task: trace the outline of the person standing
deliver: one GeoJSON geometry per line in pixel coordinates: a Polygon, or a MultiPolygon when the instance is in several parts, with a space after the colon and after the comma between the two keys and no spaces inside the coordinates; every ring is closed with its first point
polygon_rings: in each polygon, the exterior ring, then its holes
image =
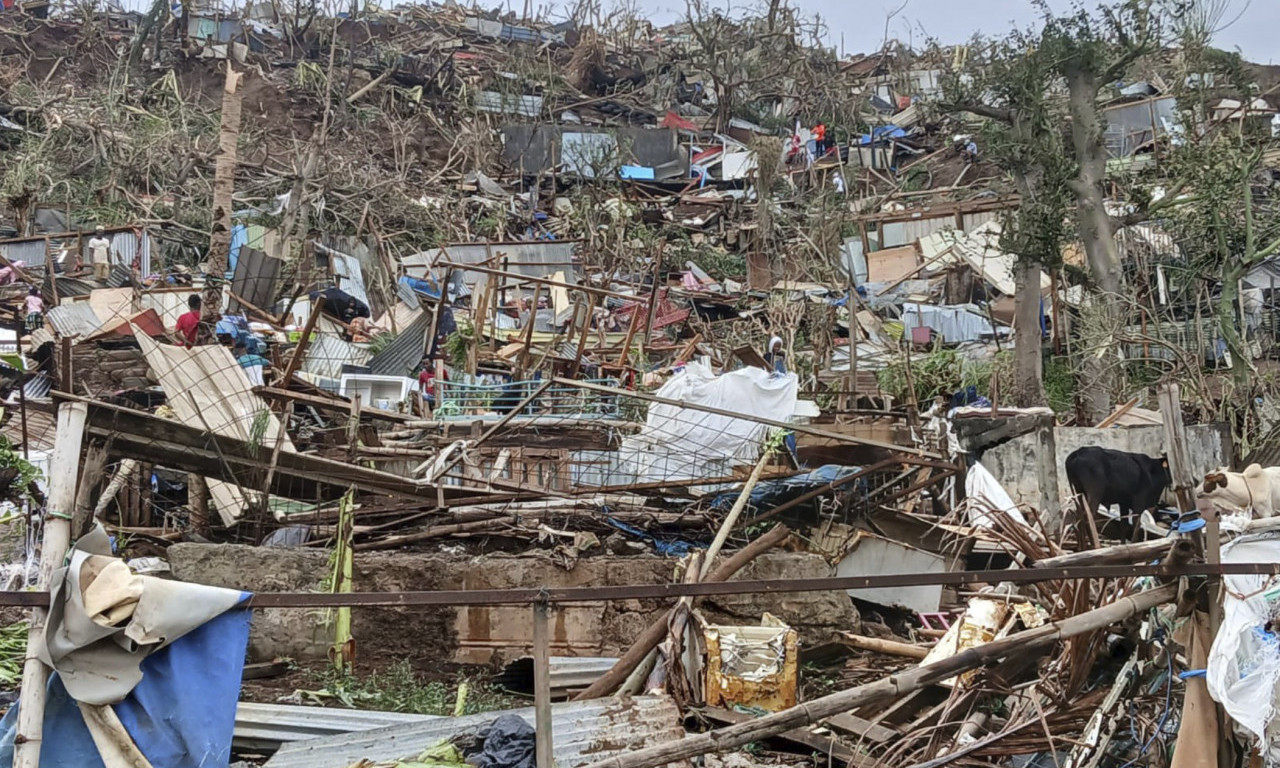
{"type": "Polygon", "coordinates": [[[201,319],[201,297],[197,294],[193,294],[188,299],[189,311],[181,315],[178,319],[175,330],[179,336],[179,345],[190,348],[195,346],[199,324],[201,319]]]}
{"type": "Polygon", "coordinates": [[[25,300],[26,318],[26,328],[29,333],[44,327],[43,315],[44,309],[44,303],[38,288],[34,286],[31,287],[25,300]]]}
{"type": "Polygon", "coordinates": [[[95,236],[89,240],[88,245],[94,272],[95,279],[105,281],[110,274],[110,251],[111,241],[105,235],[104,227],[98,225],[95,229],[95,236]]]}

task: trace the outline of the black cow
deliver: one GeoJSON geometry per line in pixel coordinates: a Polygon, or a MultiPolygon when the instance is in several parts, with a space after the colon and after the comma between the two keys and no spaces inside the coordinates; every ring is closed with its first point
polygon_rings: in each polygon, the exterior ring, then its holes
{"type": "Polygon", "coordinates": [[[1101,505],[1118,505],[1120,509],[1120,520],[1108,521],[1119,538],[1137,541],[1142,530],[1137,519],[1142,512],[1156,508],[1165,490],[1172,482],[1167,458],[1089,446],[1074,450],[1065,461],[1066,475],[1073,493],[1078,498],[1083,497],[1086,514],[1094,515],[1101,505]]]}

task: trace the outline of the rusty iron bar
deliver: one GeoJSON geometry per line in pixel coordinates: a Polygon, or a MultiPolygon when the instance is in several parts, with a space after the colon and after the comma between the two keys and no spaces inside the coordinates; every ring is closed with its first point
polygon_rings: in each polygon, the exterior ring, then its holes
{"type": "MultiPolygon", "coordinates": [[[[770,580],[555,588],[538,587],[494,590],[452,590],[421,592],[356,592],[340,594],[300,593],[263,593],[253,595],[242,605],[255,608],[385,607],[529,605],[544,599],[548,604],[643,599],[662,599],[749,594],[775,594],[934,585],[953,586],[986,583],[1032,583],[1055,580],[1157,578],[1241,575],[1280,575],[1280,563],[1234,563],[1220,564],[1194,563],[1182,564],[1081,566],[1072,568],[1011,569],[770,580]]],[[[48,592],[0,592],[0,606],[41,607],[48,606],[48,592]]]]}

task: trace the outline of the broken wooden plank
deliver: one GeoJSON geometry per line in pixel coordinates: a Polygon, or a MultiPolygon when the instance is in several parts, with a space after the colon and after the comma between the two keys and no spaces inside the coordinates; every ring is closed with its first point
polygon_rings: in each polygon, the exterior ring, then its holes
{"type": "MultiPolygon", "coordinates": [[[[776,738],[789,741],[855,768],[888,768],[885,764],[868,756],[859,753],[832,736],[812,731],[806,728],[796,728],[775,734],[776,738]]],[[[740,724],[755,720],[754,715],[715,707],[705,707],[698,711],[708,719],[723,724],[740,724]]]]}

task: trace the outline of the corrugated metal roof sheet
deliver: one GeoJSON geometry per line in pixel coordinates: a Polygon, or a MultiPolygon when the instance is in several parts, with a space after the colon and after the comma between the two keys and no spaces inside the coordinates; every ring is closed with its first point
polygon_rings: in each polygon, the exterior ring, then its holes
{"type": "MultiPolygon", "coordinates": [[[[579,276],[574,256],[579,241],[530,241],[526,242],[482,243],[469,243],[448,245],[436,250],[423,252],[404,257],[401,262],[408,275],[422,278],[430,266],[443,260],[458,264],[479,264],[493,257],[500,257],[493,263],[515,275],[548,278],[558,271],[564,272],[567,282],[577,283],[579,276]]],[[[485,276],[477,272],[466,272],[464,279],[472,284],[485,276]]],[[[438,276],[443,280],[443,269],[438,276]]]]}
{"type": "Polygon", "coordinates": [[[109,273],[106,283],[107,287],[116,288],[124,287],[130,283],[132,276],[132,272],[131,268],[123,265],[114,265],[109,273]]]}
{"type": "Polygon", "coordinates": [[[27,381],[23,388],[25,397],[29,399],[43,399],[48,397],[55,384],[54,378],[44,373],[40,373],[27,381]]]}
{"type": "MultiPolygon", "coordinates": [[[[647,696],[622,699],[602,699],[554,704],[552,708],[553,751],[557,768],[573,768],[629,751],[684,737],[678,709],[670,696],[647,696]]],[[[501,714],[516,714],[533,725],[534,715],[532,707],[506,712],[492,712],[458,718],[444,718],[286,744],[265,764],[267,768],[345,768],[361,760],[384,761],[412,758],[442,740],[480,732],[501,714]]]]}
{"type": "Polygon", "coordinates": [[[103,323],[87,300],[61,304],[49,310],[46,314],[46,318],[58,336],[63,338],[89,335],[100,328],[103,323]]]}
{"type": "Polygon", "coordinates": [[[402,329],[393,341],[375,356],[368,360],[371,373],[378,375],[406,376],[423,359],[432,320],[432,312],[424,311],[409,325],[402,329]]]}
{"type": "MultiPolygon", "coordinates": [[[[569,692],[586,688],[610,670],[616,662],[617,658],[595,657],[571,657],[559,656],[549,658],[550,683],[553,696],[559,697],[569,692]]],[[[532,694],[534,683],[534,661],[532,657],[521,657],[507,664],[502,673],[496,679],[497,683],[506,689],[518,693],[532,694]]]]}
{"type": "Polygon", "coordinates": [[[494,113],[525,116],[535,118],[541,115],[544,103],[542,96],[509,94],[493,91],[481,91],[476,94],[475,105],[478,110],[494,113]]]}
{"type": "Polygon", "coordinates": [[[32,331],[29,335],[29,341],[23,348],[28,351],[37,349],[46,344],[56,342],[56,338],[53,333],[42,327],[32,331]]]}
{"type": "Polygon", "coordinates": [[[56,282],[57,293],[60,298],[75,297],[89,295],[94,289],[99,287],[94,284],[80,279],[62,276],[58,276],[56,282]]]}
{"type": "Polygon", "coordinates": [[[350,343],[335,334],[315,333],[309,344],[300,368],[305,372],[322,378],[339,379],[344,364],[364,365],[370,361],[371,353],[367,348],[350,343]]]}
{"type": "Polygon", "coordinates": [[[233,745],[240,749],[249,750],[275,751],[287,743],[396,725],[421,722],[438,718],[430,716],[393,712],[371,711],[323,707],[254,703],[241,701],[237,706],[233,745]]]}
{"type": "Polygon", "coordinates": [[[41,267],[46,265],[47,259],[47,241],[45,237],[28,239],[0,242],[0,253],[7,261],[23,261],[27,267],[41,267]]]}

